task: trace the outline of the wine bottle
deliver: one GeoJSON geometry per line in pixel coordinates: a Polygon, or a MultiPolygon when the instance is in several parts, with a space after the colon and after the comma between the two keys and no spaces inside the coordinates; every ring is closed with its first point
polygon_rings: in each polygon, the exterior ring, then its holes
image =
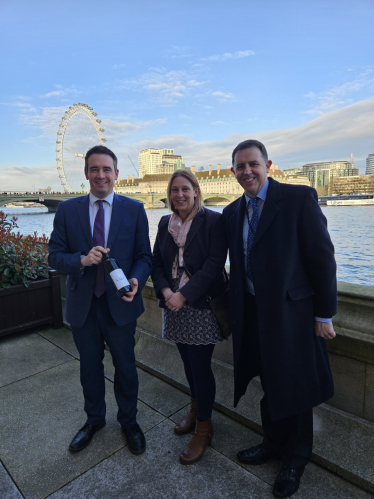
{"type": "Polygon", "coordinates": [[[104,266],[114,285],[118,296],[121,297],[132,291],[131,286],[123,271],[118,265],[115,259],[108,256],[108,254],[103,254],[104,266]]]}

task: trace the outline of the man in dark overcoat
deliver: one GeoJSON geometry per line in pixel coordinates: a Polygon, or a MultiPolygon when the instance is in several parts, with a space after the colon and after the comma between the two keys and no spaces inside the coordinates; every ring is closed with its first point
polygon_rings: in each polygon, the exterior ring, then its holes
{"type": "Polygon", "coordinates": [[[267,177],[272,162],[268,158],[266,149],[262,143],[254,140],[248,140],[235,147],[232,156],[232,171],[245,192],[243,196],[226,207],[223,212],[226,233],[229,244],[230,272],[230,297],[233,340],[235,386],[234,403],[235,407],[252,379],[259,374],[264,392],[261,402],[261,412],[264,440],[260,445],[237,453],[239,460],[248,464],[261,464],[272,458],[281,457],[284,465],[275,482],[273,492],[276,497],[289,497],[298,489],[301,475],[311,456],[313,437],[313,407],[331,398],[333,394],[333,383],[325,340],[335,336],[331,320],[337,309],[336,265],[333,246],[327,230],[327,222],[319,207],[317,193],[312,187],[283,184],[267,177]]]}

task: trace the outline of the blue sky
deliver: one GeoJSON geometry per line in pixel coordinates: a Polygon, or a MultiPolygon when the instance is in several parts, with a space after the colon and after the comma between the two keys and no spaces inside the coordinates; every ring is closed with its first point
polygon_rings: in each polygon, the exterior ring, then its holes
{"type": "Polygon", "coordinates": [[[238,142],[247,138],[257,138],[266,144],[271,158],[281,169],[299,166],[310,161],[348,159],[353,152],[359,172],[364,173],[366,156],[374,151],[374,3],[370,1],[313,1],[306,5],[299,1],[175,1],[69,1],[62,2],[2,0],[0,4],[1,79],[0,96],[0,189],[27,189],[50,186],[57,191],[61,189],[56,169],[55,144],[58,127],[67,108],[74,103],[83,102],[92,107],[102,121],[108,146],[118,154],[120,177],[135,173],[128,156],[137,164],[139,150],[149,147],[172,148],[183,157],[186,165],[229,164],[232,150],[238,142]]]}

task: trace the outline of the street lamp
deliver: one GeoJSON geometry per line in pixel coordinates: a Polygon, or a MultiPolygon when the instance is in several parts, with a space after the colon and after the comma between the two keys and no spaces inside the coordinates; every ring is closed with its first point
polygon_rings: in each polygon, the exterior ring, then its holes
{"type": "Polygon", "coordinates": [[[81,185],[82,192],[84,192],[85,186],[85,185],[83,182],[81,185]]]}

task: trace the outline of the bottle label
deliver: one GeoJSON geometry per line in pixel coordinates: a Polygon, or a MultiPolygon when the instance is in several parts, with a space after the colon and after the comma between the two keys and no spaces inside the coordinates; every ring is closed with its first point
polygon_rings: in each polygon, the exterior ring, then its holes
{"type": "Polygon", "coordinates": [[[110,275],[114,283],[118,290],[119,290],[124,287],[129,286],[130,284],[126,277],[121,269],[116,269],[110,273],[110,275]]]}

